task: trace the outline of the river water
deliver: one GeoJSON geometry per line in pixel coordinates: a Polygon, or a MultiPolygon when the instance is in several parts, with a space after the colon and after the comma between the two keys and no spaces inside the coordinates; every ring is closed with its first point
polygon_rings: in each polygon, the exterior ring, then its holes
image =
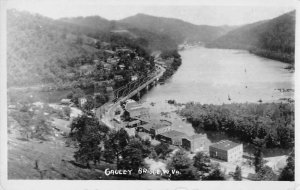
{"type": "MultiPolygon", "coordinates": [[[[284,68],[288,66],[288,64],[281,62],[259,57],[249,53],[247,51],[218,49],[210,49],[202,47],[195,47],[180,52],[182,59],[182,64],[174,75],[167,81],[163,85],[159,85],[152,89],[142,97],[141,102],[144,106],[150,108],[150,112],[153,118],[167,119],[172,121],[174,129],[184,132],[189,135],[194,134],[194,128],[174,112],[181,107],[168,104],[166,100],[174,100],[180,103],[184,103],[192,101],[199,102],[203,104],[217,104],[239,102],[258,102],[259,99],[265,102],[277,101],[281,98],[293,98],[293,92],[281,92],[276,89],[294,89],[294,74],[284,68]]],[[[225,134],[217,133],[210,133],[206,132],[211,143],[227,138],[225,134]]]]}

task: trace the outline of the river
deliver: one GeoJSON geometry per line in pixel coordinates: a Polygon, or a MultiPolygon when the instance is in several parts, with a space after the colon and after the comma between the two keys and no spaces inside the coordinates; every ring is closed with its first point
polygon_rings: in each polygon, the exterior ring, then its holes
{"type": "MultiPolygon", "coordinates": [[[[199,102],[203,104],[218,104],[238,102],[258,102],[259,99],[265,102],[277,101],[281,98],[293,98],[293,91],[281,92],[276,89],[294,89],[294,74],[285,68],[289,64],[264,58],[251,54],[246,51],[236,50],[214,49],[210,49],[202,47],[195,47],[180,52],[182,59],[182,64],[172,77],[166,81],[164,85],[159,85],[152,89],[142,97],[141,102],[144,106],[150,108],[150,113],[153,118],[162,118],[172,120],[174,129],[184,132],[189,135],[195,134],[192,125],[184,121],[174,112],[181,107],[168,104],[166,100],[174,100],[180,103],[185,103],[191,101],[199,102]]],[[[228,137],[224,134],[215,132],[211,133],[203,131],[207,134],[211,143],[212,143],[228,137]]],[[[280,151],[273,151],[280,155],[280,151]]]]}

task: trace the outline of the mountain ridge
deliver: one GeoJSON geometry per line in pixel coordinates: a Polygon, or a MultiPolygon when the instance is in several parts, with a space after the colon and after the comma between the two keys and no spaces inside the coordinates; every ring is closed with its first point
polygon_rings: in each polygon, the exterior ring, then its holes
{"type": "Polygon", "coordinates": [[[207,44],[206,47],[214,48],[237,49],[241,49],[248,50],[253,53],[261,56],[285,62],[292,63],[294,62],[295,32],[295,11],[292,11],[279,16],[272,19],[266,20],[244,25],[236,29],[231,31],[224,35],[207,44]]]}
{"type": "Polygon", "coordinates": [[[197,41],[207,42],[215,38],[224,34],[233,28],[229,26],[226,27],[220,26],[198,25],[174,18],[161,17],[153,16],[145,14],[138,13],[138,14],[119,20],[120,23],[127,24],[134,27],[139,28],[145,29],[149,31],[163,33],[168,35],[172,37],[177,43],[181,43],[185,41],[189,41],[193,42],[197,41]]]}

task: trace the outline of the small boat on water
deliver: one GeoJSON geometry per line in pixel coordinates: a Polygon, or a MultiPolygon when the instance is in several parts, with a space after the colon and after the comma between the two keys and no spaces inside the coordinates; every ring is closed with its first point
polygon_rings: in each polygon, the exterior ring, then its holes
{"type": "Polygon", "coordinates": [[[261,103],[263,102],[262,99],[259,99],[258,102],[261,103]]]}
{"type": "Polygon", "coordinates": [[[231,99],[228,93],[228,100],[231,101],[231,99]]]}

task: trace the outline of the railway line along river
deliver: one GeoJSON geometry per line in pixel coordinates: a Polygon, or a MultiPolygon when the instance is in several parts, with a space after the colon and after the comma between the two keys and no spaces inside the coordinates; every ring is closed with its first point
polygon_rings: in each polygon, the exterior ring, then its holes
{"type": "MultiPolygon", "coordinates": [[[[192,101],[204,104],[243,103],[248,102],[271,102],[286,98],[293,98],[294,94],[294,73],[286,69],[288,64],[256,56],[245,51],[239,50],[211,49],[200,47],[193,47],[180,52],[182,59],[182,64],[174,75],[163,84],[153,88],[141,98],[141,102],[144,106],[150,108],[150,113],[153,118],[165,118],[172,121],[175,129],[186,133],[190,135],[194,133],[193,127],[174,112],[180,108],[180,106],[171,105],[167,103],[167,100],[174,100],[179,103],[186,103],[192,101]]],[[[224,134],[214,132],[214,134],[207,134],[211,143],[228,137],[224,134]]],[[[280,151],[276,151],[278,155],[280,151]]]]}

